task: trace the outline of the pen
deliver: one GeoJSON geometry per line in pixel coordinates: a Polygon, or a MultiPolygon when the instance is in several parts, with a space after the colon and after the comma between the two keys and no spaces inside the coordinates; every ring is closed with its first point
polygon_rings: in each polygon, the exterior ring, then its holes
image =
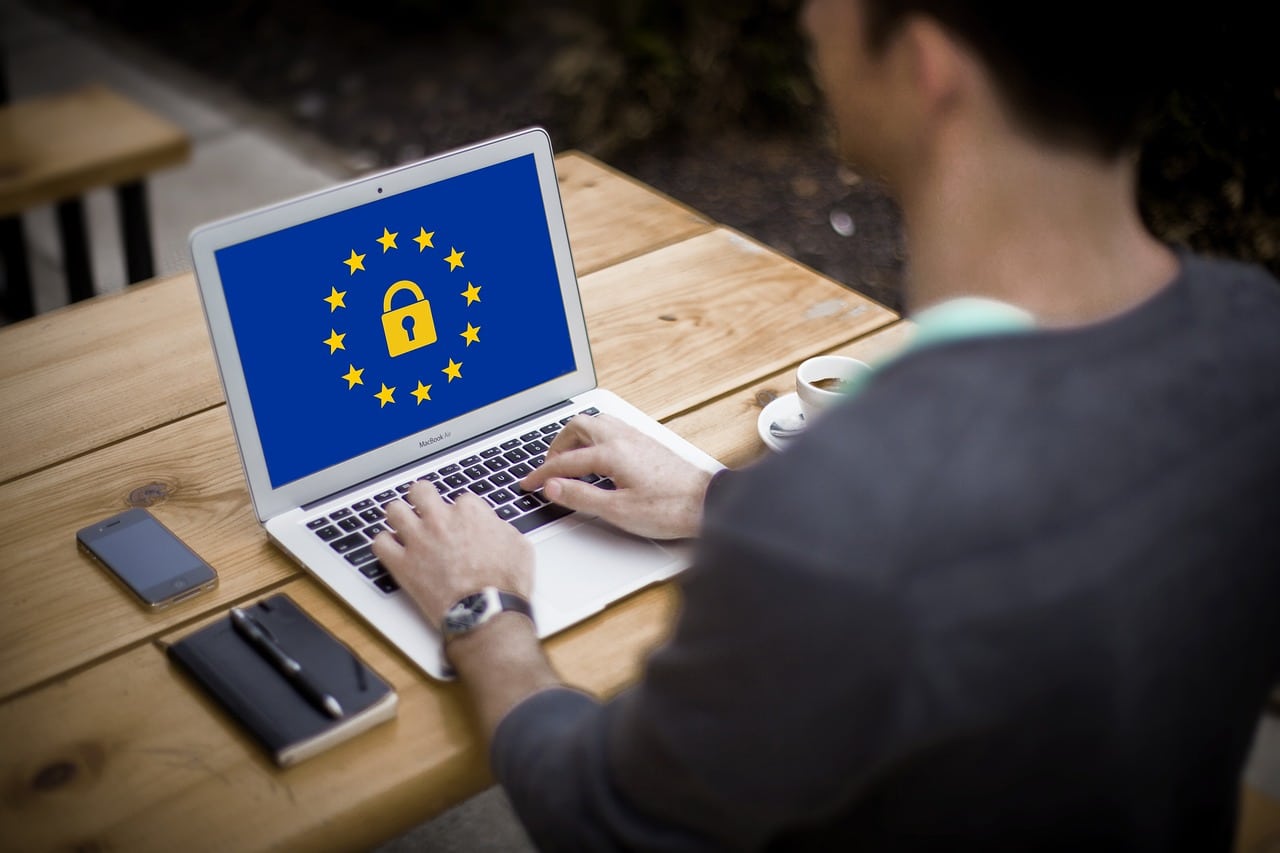
{"type": "Polygon", "coordinates": [[[304,696],[318,709],[335,719],[341,718],[344,712],[338,701],[318,687],[307,675],[299,663],[284,651],[258,622],[241,608],[233,607],[230,612],[233,628],[269,662],[304,696]]]}

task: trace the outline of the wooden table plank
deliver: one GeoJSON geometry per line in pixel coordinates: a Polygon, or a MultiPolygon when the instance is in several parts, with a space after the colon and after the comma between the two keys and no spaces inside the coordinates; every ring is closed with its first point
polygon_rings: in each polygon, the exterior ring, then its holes
{"type": "Polygon", "coordinates": [[[649,187],[581,152],[571,151],[557,156],[557,172],[576,271],[580,277],[661,246],[711,230],[713,223],[698,213],[649,187]]]}
{"type": "MultiPolygon", "coordinates": [[[[194,279],[189,273],[79,303],[0,329],[0,398],[6,411],[0,422],[0,483],[215,405],[224,400],[194,279]]],[[[599,269],[648,250],[710,229],[710,224],[674,202],[576,152],[566,152],[557,161],[564,207],[579,271],[599,269]]]]}
{"type": "Polygon", "coordinates": [[[5,413],[0,420],[0,483],[220,403],[223,398],[194,281],[190,274],[136,285],[126,292],[104,295],[49,312],[0,330],[0,394],[5,413]]]}
{"type": "Polygon", "coordinates": [[[180,164],[190,157],[191,142],[182,128],[98,83],[72,91],[26,98],[0,106],[0,217],[81,194],[85,189],[111,187],[143,178],[155,171],[180,164]]]}
{"type": "MultiPolygon", "coordinates": [[[[5,797],[0,798],[0,825],[5,826],[6,846],[21,850],[79,848],[145,850],[205,849],[213,838],[220,850],[286,848],[313,850],[361,850],[405,830],[484,788],[492,781],[460,689],[426,679],[316,584],[303,576],[281,588],[353,648],[396,687],[402,702],[396,719],[289,770],[277,770],[231,720],[167,662],[160,649],[149,643],[45,688],[0,705],[0,755],[5,755],[5,797]],[[141,696],[146,696],[146,714],[139,714],[141,696]]],[[[668,586],[643,591],[547,643],[552,661],[570,681],[598,695],[609,695],[634,679],[649,651],[666,636],[676,599],[668,586]]],[[[196,626],[188,626],[170,636],[175,639],[196,626]]]]}
{"type": "MultiPolygon", "coordinates": [[[[759,412],[773,399],[795,391],[794,372],[800,361],[796,361],[784,369],[691,411],[671,419],[667,423],[673,430],[718,459],[729,467],[740,468],[757,460],[769,451],[758,436],[756,425],[759,412]]],[[[831,350],[830,354],[846,355],[874,364],[899,352],[908,341],[914,327],[909,321],[896,323],[850,343],[831,350]]]]}
{"type": "Polygon", "coordinates": [[[269,543],[253,515],[225,407],[219,407],[63,464],[0,486],[0,505],[6,518],[0,534],[0,668],[0,697],[5,697],[138,642],[297,574],[299,570],[287,556],[269,543]],[[162,499],[151,511],[218,571],[219,587],[170,608],[153,613],[137,603],[75,545],[75,530],[129,506],[131,493],[135,500],[162,499]]]}
{"type": "Polygon", "coordinates": [[[728,229],[719,228],[582,278],[583,302],[601,386],[621,392],[639,407],[661,420],[768,375],[808,355],[822,352],[896,321],[894,312],[728,229]]]}

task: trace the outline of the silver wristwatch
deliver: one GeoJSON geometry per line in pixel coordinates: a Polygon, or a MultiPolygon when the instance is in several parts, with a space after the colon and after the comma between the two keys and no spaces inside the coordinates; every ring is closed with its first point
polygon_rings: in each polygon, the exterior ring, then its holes
{"type": "Polygon", "coordinates": [[[441,633],[446,644],[452,639],[476,629],[504,611],[521,613],[533,621],[533,613],[531,604],[521,596],[492,587],[486,587],[463,598],[447,610],[443,620],[441,633]]]}

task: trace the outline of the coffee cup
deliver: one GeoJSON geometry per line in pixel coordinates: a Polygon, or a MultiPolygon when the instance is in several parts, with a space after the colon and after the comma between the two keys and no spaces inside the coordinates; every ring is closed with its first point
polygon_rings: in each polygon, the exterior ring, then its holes
{"type": "Polygon", "coordinates": [[[796,373],[796,389],[801,411],[807,423],[811,422],[833,404],[845,398],[850,390],[871,369],[867,363],[847,356],[826,355],[813,357],[802,362],[796,373]]]}

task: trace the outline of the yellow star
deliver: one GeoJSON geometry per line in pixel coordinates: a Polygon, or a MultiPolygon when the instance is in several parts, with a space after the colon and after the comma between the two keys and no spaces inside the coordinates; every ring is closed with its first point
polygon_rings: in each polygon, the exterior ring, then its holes
{"type": "Polygon", "coordinates": [[[479,342],[478,333],[480,329],[468,322],[466,331],[459,334],[466,339],[468,348],[472,342],[479,342]]]}
{"type": "Polygon", "coordinates": [[[331,329],[331,336],[323,341],[330,346],[330,353],[332,354],[339,349],[345,349],[343,342],[346,333],[337,333],[336,330],[331,329]]]}
{"type": "Polygon", "coordinates": [[[432,386],[430,385],[425,385],[419,380],[417,389],[412,392],[412,393],[417,399],[419,406],[424,400],[429,401],[430,399],[429,392],[432,386]]]}
{"type": "Polygon", "coordinates": [[[461,293],[467,300],[467,306],[471,305],[474,302],[480,301],[479,292],[481,288],[476,286],[469,281],[467,290],[461,293]]]}
{"type": "Polygon", "coordinates": [[[395,389],[395,387],[388,388],[384,383],[382,383],[380,392],[373,395],[381,401],[380,408],[384,407],[386,404],[395,402],[393,396],[395,389]]]}
{"type": "Polygon", "coordinates": [[[378,238],[376,242],[380,243],[383,247],[383,254],[389,249],[398,248],[394,239],[398,236],[398,232],[390,232],[384,226],[384,231],[382,237],[378,238]]]}
{"type": "Polygon", "coordinates": [[[434,236],[434,232],[426,232],[424,227],[420,227],[420,234],[413,239],[419,246],[419,252],[423,251],[427,247],[433,247],[432,239],[434,236]]]}
{"type": "Polygon", "coordinates": [[[349,390],[358,384],[364,384],[361,377],[364,370],[355,368],[354,365],[349,365],[349,372],[345,374],[341,377],[349,382],[349,390]]]}
{"type": "Polygon", "coordinates": [[[449,264],[451,273],[455,268],[464,266],[462,262],[462,259],[465,252],[460,252],[451,246],[451,254],[444,259],[449,264]]]}
{"type": "Polygon", "coordinates": [[[455,363],[450,357],[448,366],[441,371],[445,373],[449,376],[448,382],[452,382],[454,378],[461,379],[461,374],[460,369],[462,365],[461,363],[455,363]]]}
{"type": "Polygon", "coordinates": [[[365,256],[364,254],[357,254],[354,249],[351,252],[351,258],[342,262],[350,267],[350,274],[354,274],[357,269],[364,270],[363,263],[365,256]]]}
{"type": "Polygon", "coordinates": [[[331,287],[331,296],[325,297],[324,301],[328,302],[331,307],[331,313],[339,307],[346,308],[343,300],[347,291],[338,292],[335,287],[331,287]]]}

